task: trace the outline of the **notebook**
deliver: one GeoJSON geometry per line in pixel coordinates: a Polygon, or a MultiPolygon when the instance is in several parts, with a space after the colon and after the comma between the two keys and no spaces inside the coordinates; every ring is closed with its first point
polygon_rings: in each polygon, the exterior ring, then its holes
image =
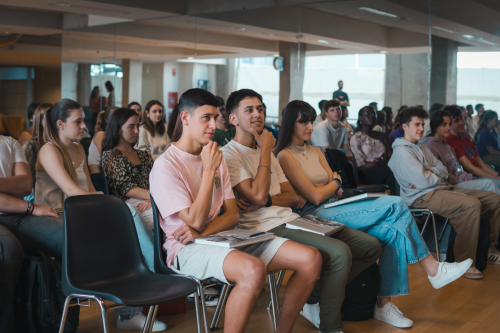
{"type": "Polygon", "coordinates": [[[345,225],[341,223],[329,220],[311,215],[307,215],[286,223],[286,228],[291,229],[296,229],[314,233],[322,235],[327,236],[331,235],[343,229],[344,229],[345,225]]]}
{"type": "Polygon", "coordinates": [[[222,232],[204,237],[196,238],[194,242],[195,244],[199,244],[212,245],[221,247],[234,248],[252,244],[262,242],[273,239],[274,234],[265,232],[260,232],[253,230],[240,229],[231,230],[222,232]]]}
{"type": "Polygon", "coordinates": [[[324,208],[328,208],[342,205],[350,203],[362,201],[367,200],[373,198],[377,198],[382,197],[388,195],[385,193],[365,193],[358,195],[345,199],[339,200],[335,202],[326,204],[325,203],[324,208]]]}

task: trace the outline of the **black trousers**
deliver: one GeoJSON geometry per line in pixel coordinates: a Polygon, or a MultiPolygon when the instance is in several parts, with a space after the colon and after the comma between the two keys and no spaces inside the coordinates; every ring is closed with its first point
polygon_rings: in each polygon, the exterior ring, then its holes
{"type": "Polygon", "coordinates": [[[42,251],[58,260],[62,260],[62,256],[64,244],[63,220],[59,218],[49,217],[39,217],[31,215],[17,214],[10,215],[0,215],[0,332],[16,332],[13,306],[14,308],[14,291],[19,277],[23,262],[25,253],[30,254],[36,251],[42,251]]]}
{"type": "Polygon", "coordinates": [[[376,165],[371,168],[366,172],[359,171],[359,177],[361,182],[365,184],[387,184],[390,188],[390,194],[399,196],[399,193],[396,180],[393,173],[386,163],[381,163],[376,165]]]}

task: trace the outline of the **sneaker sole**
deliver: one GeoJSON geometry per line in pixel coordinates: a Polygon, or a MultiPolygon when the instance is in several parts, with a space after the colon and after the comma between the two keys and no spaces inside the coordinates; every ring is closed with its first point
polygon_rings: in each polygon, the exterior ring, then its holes
{"type": "Polygon", "coordinates": [[[477,275],[477,274],[470,276],[468,276],[464,274],[464,275],[461,276],[468,279],[479,280],[483,279],[483,276],[481,275],[477,275]]]}
{"type": "Polygon", "coordinates": [[[374,313],[374,319],[385,322],[395,327],[400,328],[409,328],[413,326],[413,323],[409,325],[397,325],[389,321],[384,318],[378,317],[376,313],[374,313]]]}
{"type": "Polygon", "coordinates": [[[451,278],[439,284],[440,285],[435,285],[431,283],[435,289],[439,289],[454,281],[463,276],[464,276],[464,274],[471,266],[473,262],[471,259],[467,259],[470,261],[470,265],[465,265],[463,269],[459,272],[461,273],[456,275],[458,276],[451,278]]]}

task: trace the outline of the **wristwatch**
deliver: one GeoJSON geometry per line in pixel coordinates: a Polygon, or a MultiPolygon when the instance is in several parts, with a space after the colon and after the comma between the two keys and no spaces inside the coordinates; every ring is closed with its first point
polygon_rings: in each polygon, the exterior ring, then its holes
{"type": "Polygon", "coordinates": [[[268,196],[267,202],[265,206],[266,207],[271,207],[272,205],[272,199],[269,193],[268,196]]]}

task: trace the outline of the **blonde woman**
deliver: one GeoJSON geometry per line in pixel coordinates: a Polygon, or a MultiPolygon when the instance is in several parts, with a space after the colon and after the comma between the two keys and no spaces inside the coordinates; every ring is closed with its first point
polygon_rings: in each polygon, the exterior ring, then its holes
{"type": "Polygon", "coordinates": [[[139,130],[139,140],[136,148],[140,150],[148,150],[154,159],[155,159],[161,155],[171,141],[166,131],[167,127],[165,120],[165,112],[162,103],[156,100],[150,100],[147,104],[142,115],[142,121],[139,130]]]}

